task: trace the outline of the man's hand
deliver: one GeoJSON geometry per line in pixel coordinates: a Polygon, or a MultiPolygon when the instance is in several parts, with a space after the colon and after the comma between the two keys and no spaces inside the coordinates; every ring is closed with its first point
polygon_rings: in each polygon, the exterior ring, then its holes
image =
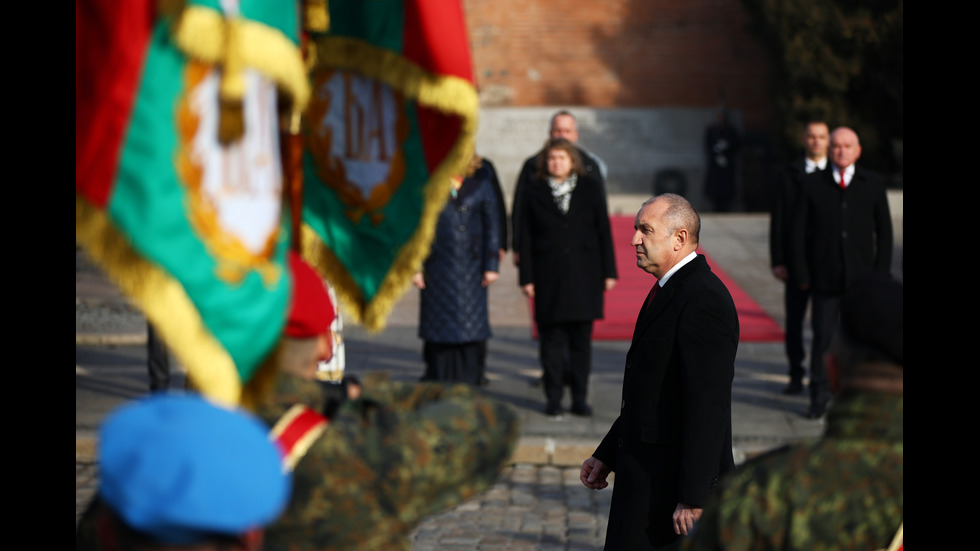
{"type": "Polygon", "coordinates": [[[694,525],[700,518],[703,512],[702,508],[687,505],[678,502],[673,515],[674,532],[679,535],[688,535],[692,530],[694,525]]]}
{"type": "Polygon", "coordinates": [[[605,282],[605,290],[607,291],[611,291],[615,286],[617,282],[618,281],[614,278],[606,278],[604,284],[605,282]]]}
{"type": "Polygon", "coordinates": [[[412,283],[419,289],[425,289],[425,282],[423,274],[421,272],[417,272],[412,278],[412,283]]]}
{"type": "Polygon", "coordinates": [[[530,298],[534,298],[534,283],[525,284],[522,288],[524,295],[530,298]]]}
{"type": "Polygon", "coordinates": [[[785,265],[778,265],[772,267],[772,273],[778,280],[782,281],[786,281],[788,277],[788,271],[785,265]]]}
{"type": "Polygon", "coordinates": [[[608,485],[607,476],[611,471],[603,462],[594,457],[590,457],[584,461],[582,467],[580,475],[580,479],[587,488],[598,490],[605,489],[608,485]]]}
{"type": "Polygon", "coordinates": [[[498,279],[500,273],[492,271],[484,271],[483,278],[481,283],[483,287],[487,287],[498,279]]]}

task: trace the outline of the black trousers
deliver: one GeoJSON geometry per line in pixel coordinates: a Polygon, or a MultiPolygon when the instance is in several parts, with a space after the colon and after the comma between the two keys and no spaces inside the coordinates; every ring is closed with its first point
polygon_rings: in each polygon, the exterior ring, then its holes
{"type": "Polygon", "coordinates": [[[824,356],[839,325],[839,314],[841,299],[841,295],[814,292],[811,297],[812,311],[811,316],[812,320],[813,340],[811,355],[810,391],[811,399],[811,409],[825,410],[831,398],[829,380],[824,361],[824,356]]]}
{"type": "Polygon", "coordinates": [[[486,341],[459,343],[438,343],[424,340],[423,349],[423,358],[426,364],[426,369],[421,379],[423,381],[456,382],[478,385],[480,377],[484,370],[483,366],[485,359],[486,341]]]}
{"type": "Polygon", "coordinates": [[[571,390],[572,405],[578,407],[586,405],[589,375],[591,368],[591,340],[593,321],[564,322],[538,325],[540,361],[544,372],[543,380],[545,396],[549,407],[559,407],[562,399],[564,387],[567,383],[571,390]]]}
{"type": "Polygon", "coordinates": [[[810,291],[802,289],[792,282],[785,285],[784,303],[786,316],[785,327],[785,348],[789,365],[789,375],[792,381],[802,381],[804,374],[804,363],[805,353],[803,341],[803,334],[804,320],[808,303],[810,299],[810,291]]]}
{"type": "Polygon", "coordinates": [[[156,334],[155,330],[151,324],[147,323],[147,354],[148,358],[147,362],[150,381],[150,391],[166,390],[170,386],[171,373],[168,349],[156,334]]]}

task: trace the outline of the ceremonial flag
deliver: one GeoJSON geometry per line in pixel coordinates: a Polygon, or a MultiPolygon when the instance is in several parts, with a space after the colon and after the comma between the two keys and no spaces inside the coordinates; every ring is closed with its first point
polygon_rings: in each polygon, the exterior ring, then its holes
{"type": "Polygon", "coordinates": [[[237,404],[242,387],[278,341],[289,309],[290,285],[285,259],[289,231],[282,213],[282,179],[278,138],[280,105],[288,100],[299,110],[309,98],[309,82],[297,44],[299,23],[296,3],[271,0],[156,2],[148,0],[76,0],[76,240],[143,312],[188,372],[191,384],[214,399],[237,404]],[[157,11],[158,6],[173,6],[172,12],[157,11]]]}
{"type": "Polygon", "coordinates": [[[478,106],[462,6],[455,0],[329,0],[329,30],[310,34],[313,67],[310,105],[304,118],[303,205],[302,255],[330,281],[350,317],[372,331],[383,328],[387,315],[427,256],[436,220],[448,196],[451,177],[462,173],[473,152],[478,106]]]}

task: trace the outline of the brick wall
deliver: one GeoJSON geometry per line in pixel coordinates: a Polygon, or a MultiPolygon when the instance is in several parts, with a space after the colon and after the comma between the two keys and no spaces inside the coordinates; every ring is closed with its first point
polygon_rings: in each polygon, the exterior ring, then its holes
{"type": "Polygon", "coordinates": [[[530,106],[575,105],[594,107],[714,107],[723,96],[728,106],[742,112],[745,125],[753,127],[765,126],[769,116],[766,83],[767,62],[760,45],[746,30],[747,17],[738,0],[605,0],[601,1],[547,0],[464,0],[475,71],[483,106],[526,107],[530,106]]]}
{"type": "Polygon", "coordinates": [[[702,144],[704,128],[715,119],[715,110],[723,100],[747,142],[737,166],[737,209],[757,210],[768,205],[765,151],[750,142],[764,143],[771,115],[767,82],[768,62],[761,45],[747,30],[748,19],[739,0],[463,0],[482,110],[477,150],[495,161],[507,193],[523,159],[535,152],[546,137],[549,116],[559,107],[570,108],[579,119],[580,143],[606,160],[610,168],[608,189],[611,193],[650,194],[652,180],[662,171],[680,171],[687,179],[689,197],[698,208],[704,207],[701,193],[705,159],[702,144]]]}

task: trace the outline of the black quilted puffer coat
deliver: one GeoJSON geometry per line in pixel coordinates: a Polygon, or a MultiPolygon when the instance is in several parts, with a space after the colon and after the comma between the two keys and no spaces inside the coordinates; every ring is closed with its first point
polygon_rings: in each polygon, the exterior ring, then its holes
{"type": "Polygon", "coordinates": [[[496,196],[495,171],[487,161],[470,177],[465,179],[455,198],[449,199],[438,220],[430,254],[423,266],[425,289],[420,291],[420,310],[419,337],[430,342],[445,343],[461,343],[487,340],[491,335],[488,316],[487,289],[481,285],[484,271],[499,271],[500,227],[500,213],[496,196]]]}

